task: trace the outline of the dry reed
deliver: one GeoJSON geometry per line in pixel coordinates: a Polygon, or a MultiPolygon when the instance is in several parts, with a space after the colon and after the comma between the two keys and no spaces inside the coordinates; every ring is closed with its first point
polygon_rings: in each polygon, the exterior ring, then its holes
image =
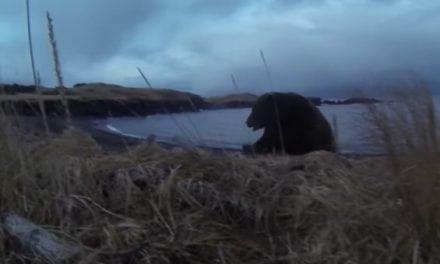
{"type": "Polygon", "coordinates": [[[34,83],[35,88],[36,92],[38,95],[38,100],[39,108],[42,118],[43,124],[45,128],[45,131],[48,136],[50,132],[47,119],[46,110],[44,105],[44,101],[41,96],[42,94],[40,86],[40,82],[39,77],[38,77],[34,58],[32,40],[31,28],[30,11],[29,0],[26,0],[26,11],[27,19],[28,39],[29,49],[31,65],[34,83]]]}
{"type": "Polygon", "coordinates": [[[52,56],[54,67],[55,77],[57,81],[57,86],[59,90],[59,92],[61,96],[61,101],[63,105],[65,117],[68,124],[69,125],[73,124],[72,123],[71,116],[68,104],[68,102],[65,95],[66,93],[66,88],[64,85],[62,76],[58,50],[57,47],[55,35],[52,21],[54,20],[51,17],[49,12],[47,12],[46,15],[48,27],[49,36],[49,40],[52,50],[52,56]]]}
{"type": "MultiPolygon", "coordinates": [[[[132,263],[361,263],[410,263],[415,238],[405,222],[400,219],[401,208],[395,196],[391,177],[387,176],[386,164],[382,159],[348,160],[333,153],[317,152],[298,157],[272,156],[250,158],[235,154],[217,154],[200,151],[193,152],[165,150],[154,144],[145,144],[120,154],[104,154],[92,139],[81,131],[70,129],[59,137],[45,141],[24,145],[17,127],[11,123],[0,127],[5,135],[1,143],[6,155],[0,156],[2,189],[0,210],[14,212],[80,244],[83,251],[73,262],[132,263]]],[[[21,251],[6,245],[0,251],[7,263],[29,257],[21,251]]]]}
{"type": "Polygon", "coordinates": [[[440,188],[438,130],[434,99],[428,87],[420,82],[409,82],[402,84],[400,89],[394,90],[388,104],[368,105],[369,123],[373,133],[372,138],[383,148],[389,159],[393,173],[395,191],[402,205],[402,219],[407,222],[409,228],[414,234],[414,254],[415,263],[435,263],[439,261],[440,255],[438,248],[440,244],[440,196],[438,191],[440,188]]]}

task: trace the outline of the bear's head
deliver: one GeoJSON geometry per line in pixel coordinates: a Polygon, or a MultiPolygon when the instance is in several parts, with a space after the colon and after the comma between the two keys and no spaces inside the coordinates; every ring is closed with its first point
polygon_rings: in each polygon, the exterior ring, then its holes
{"type": "Polygon", "coordinates": [[[282,127],[292,124],[307,126],[309,122],[309,117],[315,114],[314,111],[314,106],[304,97],[295,93],[278,93],[274,92],[272,93],[267,93],[260,96],[255,103],[249,116],[246,122],[247,126],[256,130],[264,128],[275,128],[278,126],[277,119],[282,127]]]}
{"type": "Polygon", "coordinates": [[[260,96],[255,103],[252,109],[251,113],[247,119],[246,123],[248,127],[253,128],[253,130],[257,130],[268,126],[270,121],[276,113],[275,112],[273,96],[270,92],[260,96]]]}

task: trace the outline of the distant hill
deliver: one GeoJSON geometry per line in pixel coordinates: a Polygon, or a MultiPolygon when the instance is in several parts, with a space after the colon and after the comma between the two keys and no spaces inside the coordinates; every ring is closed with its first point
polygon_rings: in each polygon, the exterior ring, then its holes
{"type": "Polygon", "coordinates": [[[325,100],[324,99],[323,104],[335,105],[339,105],[358,104],[366,104],[377,103],[381,101],[379,100],[374,98],[360,97],[353,97],[343,100],[325,100]]]}
{"type": "MultiPolygon", "coordinates": [[[[166,113],[190,111],[197,111],[201,109],[246,108],[252,107],[258,98],[257,95],[249,93],[239,93],[207,98],[203,98],[200,96],[192,93],[162,88],[138,88],[126,87],[113,84],[97,83],[80,83],[71,88],[65,89],[70,111],[74,116],[95,116],[99,117],[120,116],[142,116],[159,113],[166,113]]],[[[0,104],[8,103],[13,105],[18,114],[33,115],[38,114],[38,96],[33,85],[4,84],[0,86],[0,104]]],[[[51,89],[42,86],[42,97],[48,114],[62,115],[64,111],[62,106],[59,88],[51,89]]],[[[379,102],[379,100],[372,98],[355,97],[344,100],[333,101],[331,100],[323,100],[318,97],[307,97],[314,105],[327,104],[343,104],[372,103],[379,102]]]]}
{"type": "Polygon", "coordinates": [[[236,94],[231,94],[223,96],[211,97],[206,99],[206,100],[211,106],[211,108],[237,108],[252,107],[252,106],[256,101],[258,97],[259,96],[249,93],[238,93],[236,94]]]}
{"type": "MultiPolygon", "coordinates": [[[[114,116],[129,116],[146,115],[158,113],[164,113],[190,111],[195,111],[208,108],[208,103],[200,96],[195,94],[168,89],[133,88],[110,84],[100,83],[81,84],[73,88],[66,89],[66,98],[68,101],[70,112],[75,116],[99,116],[103,117],[114,116]]],[[[38,107],[37,103],[38,95],[32,92],[25,93],[21,91],[28,91],[30,87],[26,86],[14,85],[15,93],[11,92],[0,94],[0,103],[12,103],[19,114],[32,115],[38,114],[38,107]]],[[[61,115],[64,113],[60,99],[59,91],[56,89],[43,89],[41,98],[43,99],[47,113],[61,115]]]]}
{"type": "Polygon", "coordinates": [[[72,88],[68,89],[71,94],[79,96],[85,99],[112,99],[116,100],[127,99],[143,99],[159,101],[162,100],[187,100],[194,98],[201,99],[201,97],[197,95],[192,93],[179,91],[170,89],[160,88],[134,88],[121,86],[112,84],[98,83],[89,83],[87,84],[77,85],[72,88]]]}
{"type": "MultiPolygon", "coordinates": [[[[243,108],[252,107],[258,98],[258,96],[254,94],[248,93],[239,93],[235,94],[231,94],[223,96],[213,97],[205,99],[211,106],[211,108],[243,108]]],[[[321,105],[322,99],[318,97],[307,97],[307,99],[311,101],[314,105],[321,105]]]]}

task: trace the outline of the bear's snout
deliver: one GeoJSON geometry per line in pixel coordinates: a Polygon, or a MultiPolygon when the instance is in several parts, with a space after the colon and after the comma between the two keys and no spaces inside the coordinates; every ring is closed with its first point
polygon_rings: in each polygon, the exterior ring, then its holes
{"type": "Polygon", "coordinates": [[[260,129],[264,127],[264,126],[255,121],[253,117],[252,119],[252,115],[248,117],[246,121],[246,125],[254,130],[254,131],[260,129]]]}
{"type": "Polygon", "coordinates": [[[246,125],[249,127],[252,127],[252,123],[250,117],[248,117],[246,121],[246,125]]]}

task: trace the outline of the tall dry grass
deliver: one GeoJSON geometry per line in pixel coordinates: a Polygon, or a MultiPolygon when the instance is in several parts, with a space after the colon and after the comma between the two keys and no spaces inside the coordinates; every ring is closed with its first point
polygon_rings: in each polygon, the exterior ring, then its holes
{"type": "MultiPolygon", "coordinates": [[[[437,179],[436,155],[432,135],[436,127],[433,104],[405,104],[400,100],[385,108],[371,106],[371,116],[378,128],[373,135],[392,150],[389,154],[393,166],[384,158],[370,158],[350,160],[333,153],[317,152],[295,157],[277,156],[249,157],[233,154],[217,154],[199,151],[188,152],[166,150],[155,144],[145,144],[119,154],[105,154],[90,136],[73,128],[66,130],[64,134],[54,138],[35,139],[21,130],[19,116],[8,114],[15,111],[6,109],[0,113],[0,187],[0,211],[18,214],[45,228],[60,237],[77,243],[82,250],[71,262],[94,263],[343,263],[435,263],[440,259],[438,254],[437,179]],[[419,131],[411,137],[394,135],[397,131],[410,135],[408,130],[396,129],[403,123],[419,131]],[[396,105],[407,106],[409,113],[419,113],[418,118],[403,118],[396,105]],[[431,131],[419,127],[424,123],[431,131]]],[[[44,263],[48,260],[36,260],[30,253],[11,244],[5,233],[0,231],[0,255],[5,263],[24,261],[44,263]]]]}
{"type": "MultiPolygon", "coordinates": [[[[199,151],[191,152],[166,150],[154,144],[145,144],[119,154],[105,154],[88,135],[74,129],[69,129],[59,137],[22,144],[26,138],[15,123],[5,118],[2,122],[0,144],[6,155],[0,155],[1,177],[0,210],[16,213],[68,240],[76,241],[83,252],[70,261],[74,263],[218,263],[412,263],[413,247],[416,240],[407,223],[401,220],[401,209],[397,203],[392,183],[381,160],[348,160],[333,153],[317,152],[298,157],[270,156],[251,158],[235,154],[217,154],[199,151]]],[[[6,263],[15,263],[19,260],[31,258],[26,252],[5,243],[5,234],[0,234],[0,254],[6,263]]]]}
{"type": "Polygon", "coordinates": [[[416,263],[437,263],[440,259],[440,252],[438,248],[440,241],[440,165],[438,134],[438,120],[434,103],[434,99],[428,87],[420,82],[409,82],[402,85],[400,89],[393,91],[390,101],[384,104],[368,105],[369,121],[373,134],[372,138],[383,148],[390,162],[394,178],[394,188],[402,204],[402,220],[407,222],[408,226],[416,239],[414,247],[415,260],[420,259],[426,261],[416,263]]]}
{"type": "Polygon", "coordinates": [[[31,24],[30,13],[30,9],[29,0],[26,0],[26,14],[27,22],[28,40],[30,59],[34,84],[36,92],[39,96],[38,97],[38,102],[40,113],[42,117],[42,121],[45,128],[45,131],[48,136],[50,133],[47,118],[46,110],[44,105],[44,101],[41,96],[42,94],[40,86],[40,80],[38,76],[38,73],[36,69],[34,55],[33,51],[32,36],[31,24]]]}
{"type": "Polygon", "coordinates": [[[59,57],[59,53],[57,47],[55,35],[53,26],[52,19],[49,12],[47,12],[46,15],[48,27],[49,36],[49,40],[52,50],[52,57],[54,66],[55,78],[57,81],[57,86],[59,90],[59,93],[61,97],[61,101],[63,105],[65,118],[68,124],[68,125],[72,125],[71,116],[67,98],[66,100],[66,88],[64,84],[61,72],[61,69],[59,57]]]}
{"type": "MultiPolygon", "coordinates": [[[[283,134],[283,130],[281,127],[281,123],[279,111],[279,107],[277,101],[275,97],[273,97],[273,105],[275,113],[275,116],[278,133],[281,149],[281,153],[286,153],[285,148],[285,142],[284,137],[287,136],[283,134]]],[[[269,86],[272,92],[274,91],[274,85],[271,72],[269,68],[269,66],[266,60],[263,50],[260,49],[260,57],[263,63],[263,64],[269,84],[269,86]]]]}

